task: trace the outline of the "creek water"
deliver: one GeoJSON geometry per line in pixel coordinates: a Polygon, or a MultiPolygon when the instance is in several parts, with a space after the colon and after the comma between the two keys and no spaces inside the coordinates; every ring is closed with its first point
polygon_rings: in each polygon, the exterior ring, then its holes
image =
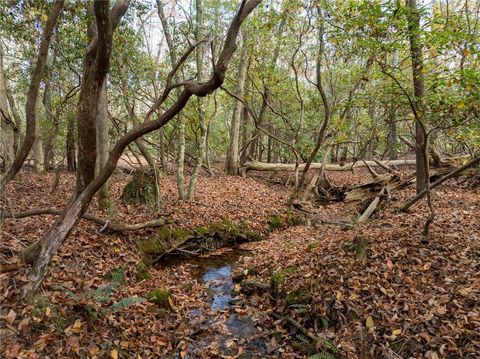
{"type": "MultiPolygon", "coordinates": [[[[243,304],[235,298],[235,285],[233,281],[233,274],[236,266],[242,262],[243,258],[249,256],[249,252],[238,248],[200,258],[192,258],[187,261],[195,266],[192,274],[197,280],[201,280],[207,287],[207,303],[210,307],[210,311],[197,334],[192,337],[193,341],[185,358],[197,358],[211,350],[213,345],[220,355],[235,357],[239,359],[262,358],[267,352],[265,340],[259,339],[253,339],[259,332],[255,320],[247,315],[239,314],[234,310],[243,304]]],[[[200,308],[189,313],[193,322],[202,312],[200,308]]]]}

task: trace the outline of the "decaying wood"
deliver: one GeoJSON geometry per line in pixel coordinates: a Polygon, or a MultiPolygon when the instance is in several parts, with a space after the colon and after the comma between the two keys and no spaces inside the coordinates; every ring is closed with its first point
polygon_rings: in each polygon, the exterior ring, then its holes
{"type": "MultiPolygon", "coordinates": [[[[250,160],[245,162],[243,166],[244,171],[256,170],[257,171],[284,171],[291,172],[295,171],[295,164],[277,163],[269,163],[250,160]]],[[[363,162],[354,162],[342,164],[326,164],[324,168],[325,171],[348,171],[356,168],[367,167],[367,166],[374,167],[380,165],[375,161],[365,161],[363,162]]],[[[389,166],[415,165],[415,160],[388,160],[380,162],[384,165],[389,166]]],[[[312,163],[309,169],[322,169],[322,163],[312,163]]],[[[299,164],[299,170],[304,170],[305,164],[299,164]]]]}
{"type": "Polygon", "coordinates": [[[367,208],[357,220],[356,223],[358,224],[366,222],[370,217],[373,213],[377,207],[380,201],[380,197],[378,196],[374,198],[374,199],[367,208]]]}
{"type": "MultiPolygon", "coordinates": [[[[113,231],[119,232],[134,231],[147,228],[162,226],[166,224],[166,218],[161,218],[139,223],[131,224],[101,219],[92,215],[88,214],[84,214],[82,218],[89,221],[94,222],[102,226],[102,231],[106,229],[113,231]]],[[[53,215],[57,216],[62,214],[62,210],[57,209],[53,208],[47,208],[45,209],[37,209],[14,213],[1,213],[0,216],[2,218],[9,218],[20,219],[29,217],[33,216],[44,215],[53,215]]]]}

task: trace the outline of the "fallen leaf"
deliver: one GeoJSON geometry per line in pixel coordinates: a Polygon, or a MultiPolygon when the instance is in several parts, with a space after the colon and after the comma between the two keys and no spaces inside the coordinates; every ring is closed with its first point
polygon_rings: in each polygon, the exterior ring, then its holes
{"type": "Polygon", "coordinates": [[[6,317],[6,321],[10,324],[12,324],[16,318],[16,314],[14,310],[13,312],[13,308],[12,310],[11,308],[6,317]]]}
{"type": "Polygon", "coordinates": [[[373,327],[374,327],[375,323],[374,325],[374,321],[372,317],[373,316],[369,316],[368,318],[367,316],[366,323],[366,327],[369,329],[373,327]]]}

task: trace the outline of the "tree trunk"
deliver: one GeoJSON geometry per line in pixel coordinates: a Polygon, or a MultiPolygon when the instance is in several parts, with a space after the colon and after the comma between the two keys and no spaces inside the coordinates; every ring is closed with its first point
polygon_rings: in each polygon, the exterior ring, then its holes
{"type": "MultiPolygon", "coordinates": [[[[261,127],[263,125],[263,121],[267,107],[267,101],[269,101],[270,93],[268,83],[264,87],[262,103],[257,122],[257,126],[255,126],[253,130],[251,142],[249,146],[249,150],[244,152],[249,155],[244,157],[241,161],[242,164],[250,158],[254,159],[258,149],[258,144],[261,140],[262,135],[257,127],[261,127]]],[[[280,49],[282,36],[286,25],[287,16],[282,16],[276,35],[276,43],[275,48],[272,55],[270,66],[270,70],[272,73],[275,71],[280,49]]]]}
{"type": "Polygon", "coordinates": [[[3,66],[3,50],[0,43],[0,107],[1,129],[3,152],[3,165],[4,169],[8,169],[13,162],[15,157],[14,140],[14,130],[16,127],[10,115],[7,92],[6,79],[5,81],[3,66]]]}
{"type": "MultiPolygon", "coordinates": [[[[110,148],[109,129],[108,108],[107,85],[106,80],[101,88],[98,106],[98,111],[96,119],[97,141],[98,145],[97,150],[97,154],[96,173],[98,174],[105,165],[108,158],[110,148]]],[[[108,187],[109,181],[106,181],[104,185],[100,189],[98,193],[98,204],[100,209],[107,209],[110,205],[110,201],[108,191],[108,187]]]]}
{"type": "Polygon", "coordinates": [[[70,112],[67,116],[67,124],[66,147],[67,170],[71,172],[76,171],[77,166],[76,157],[75,122],[75,118],[70,112]]]}
{"type": "Polygon", "coordinates": [[[178,126],[177,161],[176,165],[177,169],[176,173],[177,185],[177,189],[180,201],[186,199],[185,192],[184,167],[185,159],[185,120],[183,112],[180,112],[178,116],[178,126]]]}
{"type": "Polygon", "coordinates": [[[26,114],[26,125],[25,136],[21,146],[16,155],[14,161],[1,181],[0,190],[5,187],[10,180],[12,180],[21,168],[25,160],[29,154],[35,140],[35,134],[37,118],[36,117],[36,107],[40,83],[43,77],[48,54],[48,50],[58,16],[64,4],[64,0],[57,0],[51,7],[42,36],[36,63],[32,75],[27,97],[25,112],[26,114]]]}
{"type": "Polygon", "coordinates": [[[51,258],[57,251],[59,247],[71,232],[87,209],[94,195],[109,178],[115,169],[118,161],[123,151],[130,143],[143,136],[162,127],[178,114],[186,105],[191,96],[205,96],[219,87],[223,83],[228,65],[236,48],[236,41],[241,25],[246,18],[257,6],[261,0],[243,1],[238,12],[234,17],[227,33],[223,48],[215,66],[216,70],[208,81],[200,83],[190,81],[185,84],[183,90],[176,101],[155,120],[147,121],[161,104],[163,99],[167,98],[171,88],[167,88],[160,99],[152,107],[147,113],[145,122],[135,127],[119,139],[111,151],[106,164],[96,177],[79,195],[75,196],[61,215],[40,240],[40,251],[28,277],[28,281],[23,288],[23,295],[30,294],[37,289],[42,281],[51,258]]]}
{"type": "Polygon", "coordinates": [[[34,169],[36,173],[40,173],[44,171],[45,167],[44,166],[44,159],[43,140],[42,131],[40,125],[39,117],[38,115],[40,111],[40,102],[37,98],[36,113],[35,117],[37,118],[35,125],[35,137],[33,147],[33,162],[34,169]]]}
{"type": "MultiPolygon", "coordinates": [[[[193,171],[191,175],[189,185],[187,197],[188,200],[192,200],[194,196],[197,180],[205,157],[206,145],[207,127],[205,113],[205,107],[204,98],[197,97],[198,116],[200,131],[200,136],[196,161],[193,171]]],[[[202,0],[196,0],[196,41],[199,42],[203,39],[203,11],[202,0]]],[[[204,57],[204,47],[201,43],[196,49],[197,80],[200,82],[204,81],[204,65],[203,61],[204,57]]]]}
{"type": "MultiPolygon", "coordinates": [[[[242,111],[242,102],[236,99],[233,112],[230,133],[230,138],[226,161],[226,174],[231,175],[237,175],[239,168],[239,138],[240,126],[242,111]]],[[[240,63],[238,73],[238,78],[236,94],[239,98],[243,98],[246,75],[248,64],[246,49],[246,39],[245,39],[242,47],[242,51],[240,55],[240,63]]]]}
{"type": "Polygon", "coordinates": [[[330,108],[326,94],[322,82],[322,65],[324,49],[325,45],[324,38],[325,31],[322,12],[318,4],[317,3],[318,17],[318,27],[317,31],[318,37],[318,49],[316,61],[316,86],[322,101],[324,111],[322,124],[318,133],[315,146],[311,152],[304,167],[299,181],[290,197],[289,202],[291,203],[298,197],[300,190],[303,186],[309,169],[324,141],[325,133],[330,120],[330,108]]]}
{"type": "MultiPolygon", "coordinates": [[[[185,192],[184,175],[185,145],[185,119],[183,114],[181,111],[178,115],[178,128],[177,149],[176,170],[177,190],[180,201],[186,198],[185,192]]],[[[158,15],[161,21],[165,38],[169,51],[171,66],[173,69],[177,62],[177,53],[176,49],[164,9],[162,0],[156,0],[158,15]]],[[[174,76],[174,81],[178,82],[179,80],[177,75],[174,76]]]]}
{"type": "Polygon", "coordinates": [[[412,69],[414,92],[414,112],[415,117],[416,159],[417,166],[416,171],[417,178],[416,183],[417,194],[426,189],[427,176],[428,172],[428,162],[423,161],[424,155],[424,148],[428,148],[427,137],[423,127],[425,124],[423,123],[425,114],[423,102],[423,98],[425,95],[425,88],[423,74],[423,66],[422,45],[420,39],[420,16],[417,7],[416,0],[407,0],[408,14],[408,32],[412,64],[412,69]]]}

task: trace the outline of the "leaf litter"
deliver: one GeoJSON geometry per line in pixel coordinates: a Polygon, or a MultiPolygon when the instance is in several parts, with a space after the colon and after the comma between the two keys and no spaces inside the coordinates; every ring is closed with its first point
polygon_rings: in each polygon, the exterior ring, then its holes
{"type": "MultiPolygon", "coordinates": [[[[235,286],[231,310],[212,310],[208,296],[208,286],[199,277],[199,265],[189,260],[179,261],[173,265],[149,267],[149,278],[138,280],[138,266],[143,259],[136,246],[137,241],[155,232],[153,228],[131,233],[100,233],[98,225],[82,220],[53,260],[53,264],[36,298],[28,302],[18,300],[19,289],[28,272],[18,255],[24,247],[40,238],[54,220],[54,216],[32,217],[18,220],[5,219],[0,232],[2,237],[0,282],[2,307],[0,324],[3,357],[8,358],[64,357],[151,358],[157,357],[245,358],[249,343],[257,339],[265,342],[265,350],[254,358],[300,358],[323,352],[338,358],[437,358],[478,357],[480,353],[480,198],[478,190],[468,190],[452,181],[434,192],[437,217],[431,229],[431,240],[425,244],[420,235],[428,209],[422,203],[409,213],[395,213],[395,205],[414,195],[412,188],[394,192],[385,209],[375,214],[371,220],[353,229],[319,224],[312,220],[311,226],[297,226],[272,232],[266,240],[242,244],[241,249],[246,250],[233,266],[233,277],[242,278],[235,286]],[[255,330],[248,339],[235,337],[228,325],[233,313],[253,322],[255,330]],[[145,299],[150,292],[160,288],[168,294],[168,309],[145,299]],[[119,283],[113,284],[114,273],[121,273],[119,283]],[[322,339],[313,344],[310,337],[322,339]]],[[[284,204],[291,189],[261,176],[248,179],[220,176],[200,178],[196,200],[186,203],[176,200],[175,179],[169,176],[161,180],[163,210],[179,227],[190,228],[212,224],[220,220],[245,221],[253,228],[263,231],[270,215],[286,213],[284,204]]],[[[37,175],[24,170],[21,181],[11,183],[3,210],[12,211],[65,206],[74,183],[74,175],[63,174],[58,188],[53,195],[49,193],[54,174],[37,175]]],[[[133,223],[149,220],[159,214],[140,205],[127,205],[118,200],[129,176],[117,173],[111,180],[116,220],[133,223]]],[[[317,208],[315,216],[332,221],[355,217],[359,212],[354,204],[335,203],[317,208]]],[[[360,182],[369,175],[364,172],[332,174],[332,181],[341,185],[360,182]]],[[[108,218],[108,212],[98,210],[94,202],[88,212],[102,218],[108,218]]],[[[202,257],[207,263],[211,254],[202,257]]]]}

